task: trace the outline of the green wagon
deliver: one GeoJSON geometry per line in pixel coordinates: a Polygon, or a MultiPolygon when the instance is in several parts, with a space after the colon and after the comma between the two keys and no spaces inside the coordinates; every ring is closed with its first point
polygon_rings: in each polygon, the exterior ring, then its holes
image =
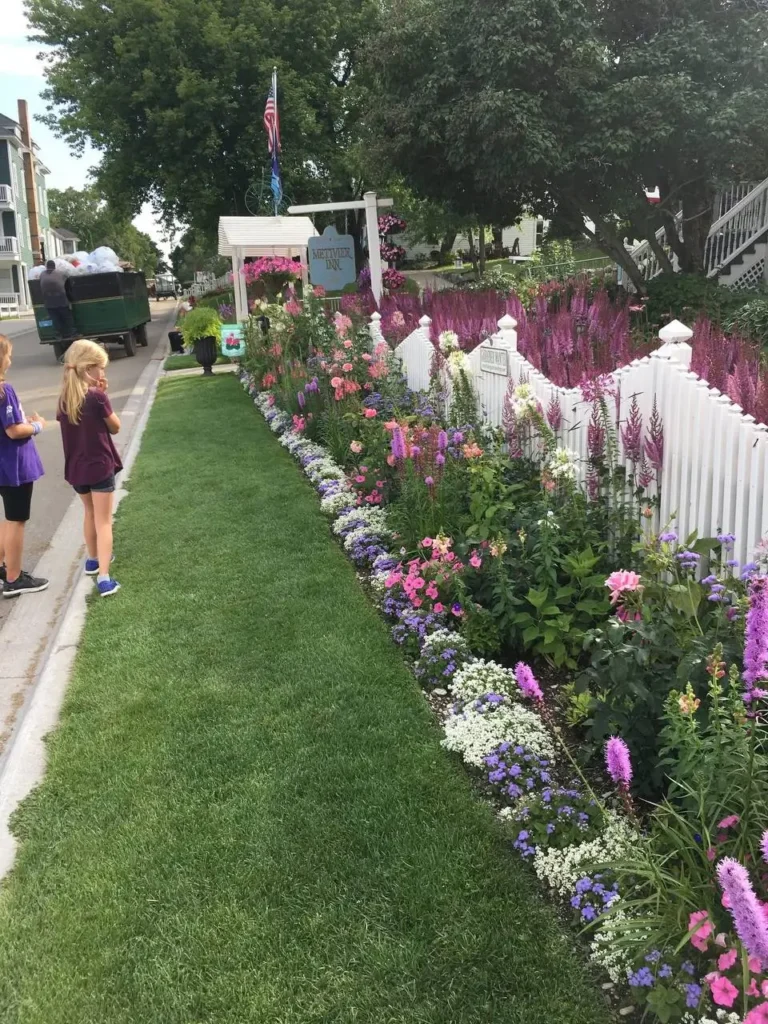
{"type": "MultiPolygon", "coordinates": [[[[120,344],[128,356],[135,356],[137,345],[146,346],[148,342],[146,325],[151,319],[145,276],[137,272],[126,272],[74,276],[68,279],[67,287],[78,337],[88,338],[106,344],[120,344]]],[[[56,359],[60,360],[68,345],[57,338],[50,315],[43,304],[39,280],[29,281],[37,329],[41,344],[52,344],[56,359]]]]}

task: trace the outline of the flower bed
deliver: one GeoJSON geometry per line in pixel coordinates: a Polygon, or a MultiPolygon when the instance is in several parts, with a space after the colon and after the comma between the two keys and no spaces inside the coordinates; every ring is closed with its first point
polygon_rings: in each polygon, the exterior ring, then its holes
{"type": "Polygon", "coordinates": [[[768,810],[762,794],[768,777],[763,711],[768,673],[768,586],[759,562],[737,567],[730,556],[733,537],[679,539],[671,527],[653,535],[647,526],[654,512],[642,479],[663,457],[663,429],[658,417],[645,427],[636,411],[621,428],[612,421],[612,397],[603,381],[588,386],[593,409],[588,487],[577,488],[571,453],[556,447],[548,417],[522,385],[511,388],[503,438],[478,426],[459,349],[444,337],[431,395],[410,394],[385,345],[371,352],[369,335],[345,315],[328,322],[309,302],[298,317],[282,322],[274,336],[254,339],[244,383],[267,420],[319,491],[322,509],[392,626],[392,632],[443,722],[446,748],[461,757],[510,829],[510,842],[580,926],[590,927],[591,957],[608,972],[620,1005],[631,1004],[659,1021],[704,1022],[720,1009],[754,1024],[768,1011],[768,959],[762,952],[767,875],[760,869],[768,810]],[[442,420],[439,391],[447,373],[453,389],[452,422],[442,420]],[[632,478],[616,464],[619,445],[631,456],[632,478]],[[700,582],[695,578],[701,561],[710,569],[700,582]]]}

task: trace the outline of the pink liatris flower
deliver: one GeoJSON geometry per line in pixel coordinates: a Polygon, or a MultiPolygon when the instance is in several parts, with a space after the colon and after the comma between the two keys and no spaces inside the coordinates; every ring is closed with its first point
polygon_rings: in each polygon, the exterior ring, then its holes
{"type": "Polygon", "coordinates": [[[614,782],[622,789],[627,790],[633,774],[629,749],[625,741],[619,737],[610,737],[606,744],[605,753],[605,759],[608,772],[614,782]]]}
{"type": "Polygon", "coordinates": [[[543,701],[543,693],[530,667],[525,663],[521,661],[515,667],[515,678],[523,694],[530,699],[540,702],[543,701]]]}
{"type": "Polygon", "coordinates": [[[619,601],[622,594],[626,592],[631,592],[642,590],[641,577],[634,571],[620,570],[612,573],[605,581],[605,586],[609,588],[611,603],[614,604],[619,601]]]}
{"type": "Polygon", "coordinates": [[[709,938],[713,931],[713,926],[709,918],[709,913],[705,910],[700,910],[690,914],[688,924],[688,931],[692,933],[690,939],[691,944],[701,952],[705,952],[708,948],[709,938]]]}
{"type": "Polygon", "coordinates": [[[723,890],[724,896],[728,898],[730,911],[736,931],[743,945],[749,954],[760,959],[764,965],[768,963],[768,923],[752,887],[746,868],[733,858],[724,858],[717,867],[718,879],[723,890]]]}

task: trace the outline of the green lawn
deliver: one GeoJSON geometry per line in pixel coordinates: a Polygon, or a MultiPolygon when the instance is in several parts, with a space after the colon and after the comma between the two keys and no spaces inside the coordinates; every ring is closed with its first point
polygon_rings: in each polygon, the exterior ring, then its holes
{"type": "Polygon", "coordinates": [[[116,530],[118,597],[92,606],[60,727],[51,740],[47,780],[16,816],[16,830],[22,841],[17,867],[0,889],[0,1020],[5,1024],[575,1024],[601,1024],[609,1019],[599,993],[586,977],[572,934],[563,932],[525,867],[507,850],[489,809],[474,797],[463,769],[443,752],[427,705],[319,512],[318,502],[299,470],[272,436],[233,377],[163,381],[116,530]]]}

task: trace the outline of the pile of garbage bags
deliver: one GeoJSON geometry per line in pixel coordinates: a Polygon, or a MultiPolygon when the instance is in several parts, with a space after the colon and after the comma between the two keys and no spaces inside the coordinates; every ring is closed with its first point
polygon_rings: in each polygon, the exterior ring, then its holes
{"type": "MultiPolygon", "coordinates": [[[[61,257],[55,259],[56,269],[69,276],[105,273],[122,273],[124,269],[116,253],[109,246],[100,246],[90,253],[81,251],[61,257]]],[[[29,280],[34,280],[40,277],[45,270],[45,266],[36,266],[29,273],[29,280]]]]}

